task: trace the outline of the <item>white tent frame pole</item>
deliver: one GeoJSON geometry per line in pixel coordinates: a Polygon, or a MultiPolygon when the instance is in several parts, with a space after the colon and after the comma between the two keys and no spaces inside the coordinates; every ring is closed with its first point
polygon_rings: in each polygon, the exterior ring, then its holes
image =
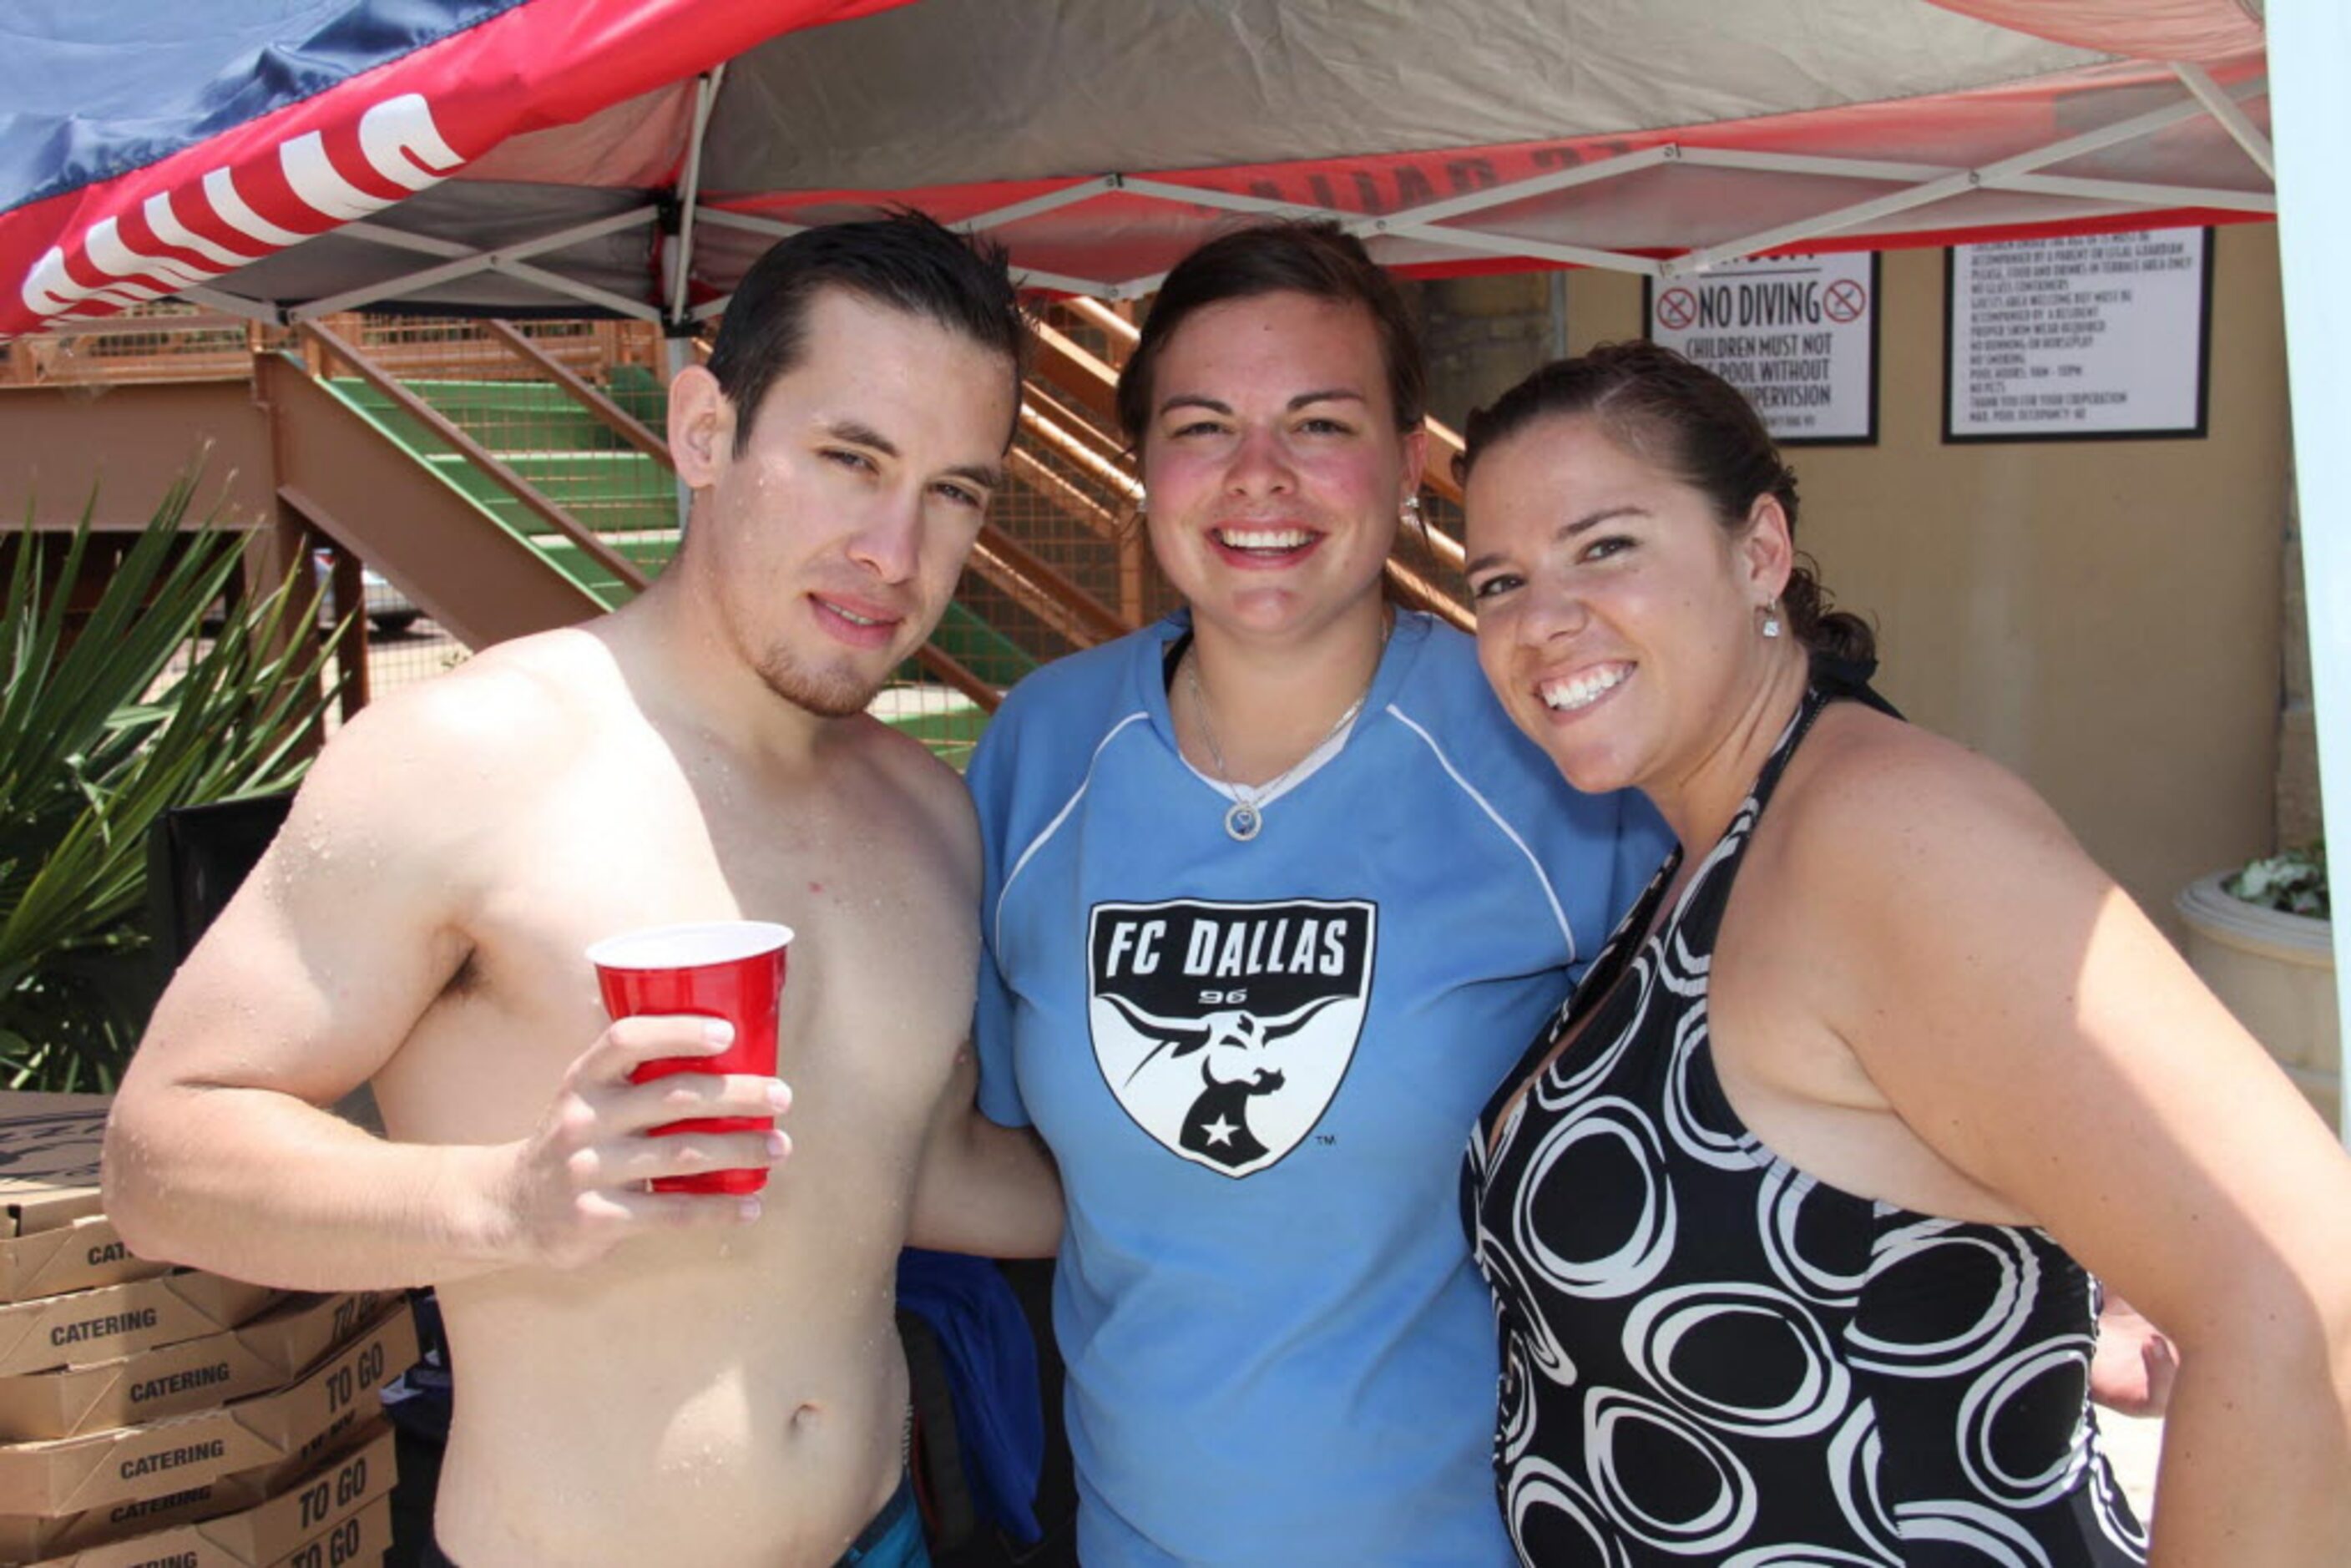
{"type": "Polygon", "coordinates": [[[1691,166],[1829,176],[1895,183],[1923,183],[1966,172],[1957,166],[1852,158],[1818,154],[1802,154],[1680,145],[1677,161],[1691,166]]]}
{"type": "MultiPolygon", "coordinates": [[[[685,368],[695,363],[692,339],[681,336],[665,336],[663,340],[664,386],[670,385],[685,368]]],[[[682,549],[690,517],[692,491],[673,465],[673,490],[680,548],[682,549]]]]}
{"type": "Polygon", "coordinates": [[[2162,205],[2189,206],[2274,214],[2277,202],[2273,193],[2210,187],[2164,186],[2083,177],[2020,173],[1984,183],[1984,188],[2128,203],[2150,203],[2162,205]]]}
{"type": "Polygon", "coordinates": [[[667,320],[681,324],[684,319],[702,162],[708,120],[727,66],[723,62],[698,78],[683,183],[680,193],[681,219],[673,261],[667,320]]]}
{"type": "Polygon", "coordinates": [[[1433,225],[1458,215],[1603,181],[1616,179],[1680,158],[1681,148],[1668,144],[1496,185],[1385,215],[1390,225],[1433,225]]]}
{"type": "MultiPolygon", "coordinates": [[[[1670,260],[1662,267],[1663,277],[1687,276],[1769,249],[1836,233],[1870,221],[2043,169],[2048,165],[2150,134],[2206,112],[2192,94],[2181,101],[1975,169],[1965,171],[1901,192],[1753,234],[1670,260]]],[[[2242,96],[2266,89],[2265,80],[2258,78],[2236,89],[2242,96]]]]}
{"type": "Polygon", "coordinates": [[[1349,223],[1347,226],[1356,232],[1414,239],[1480,254],[1529,258],[1654,277],[1661,266],[1656,259],[1595,248],[1565,245],[1510,235],[1432,225],[1399,224],[1390,218],[1349,223]]]}
{"type": "MultiPolygon", "coordinates": [[[[2043,174],[2046,167],[2211,112],[2250,152],[2263,143],[2234,100],[2268,90],[2263,78],[2225,90],[2197,67],[2173,68],[2189,94],[2179,102],[1977,169],[1896,162],[1665,144],[1491,186],[1381,216],[1112,172],[956,222],[963,232],[983,232],[1119,191],[1148,200],[1259,215],[1335,220],[1353,235],[1405,239],[1488,256],[1518,257],[1656,277],[1691,274],[1764,250],[1825,235],[1977,189],[1997,189],[2158,208],[2189,206],[2274,214],[2275,197],[2266,193],[2043,174]],[[1667,260],[1453,225],[1448,220],[1674,162],[1705,167],[1903,183],[1909,188],[1667,260]]],[[[1103,299],[1144,297],[1164,282],[1164,271],[1111,282],[1024,269],[1023,283],[1103,299]]],[[[778,236],[799,232],[797,225],[702,207],[703,221],[778,236]]],[[[726,301],[719,298],[695,308],[695,319],[718,314],[726,301]]]]}
{"type": "MultiPolygon", "coordinates": [[[[308,320],[412,292],[481,270],[516,271],[515,263],[537,255],[651,222],[659,209],[647,205],[488,251],[472,251],[439,266],[312,302],[288,311],[287,320],[308,320]]],[[[565,281],[563,291],[581,298],[621,298],[600,289],[580,294],[587,287],[565,281]]],[[[555,276],[531,268],[533,283],[555,276]]],[[[642,314],[647,308],[630,300],[630,314],[642,314]]]]}
{"type": "MultiPolygon", "coordinates": [[[[665,328],[663,343],[665,386],[674,382],[681,371],[695,362],[691,339],[676,329],[689,321],[707,319],[689,312],[687,303],[696,218],[705,215],[699,201],[700,175],[709,119],[726,68],[725,61],[698,79],[685,168],[679,198],[682,211],[673,261],[669,305],[666,314],[655,316],[665,328]]],[[[680,549],[684,542],[691,510],[692,492],[673,464],[673,497],[680,549]]]]}
{"type": "MultiPolygon", "coordinates": [[[[2337,0],[2270,0],[2265,19],[2276,88],[2271,101],[2282,204],[2279,235],[2288,346],[2289,380],[2323,816],[2335,827],[2328,856],[2329,885],[2338,894],[2351,884],[2351,446],[2340,435],[2351,423],[2351,307],[2342,289],[2340,258],[2351,246],[2351,195],[2334,167],[2341,148],[2351,144],[2351,101],[2341,87],[2351,68],[2351,13],[2337,0]]],[[[2339,1038],[2351,1042],[2351,921],[2337,905],[2331,923],[2339,1038]]],[[[2338,1134],[2351,1147],[2351,1093],[2342,1097],[2338,1134]]]]}
{"type": "MultiPolygon", "coordinates": [[[[475,248],[455,241],[394,229],[362,218],[342,225],[335,233],[387,246],[444,258],[468,257],[475,254],[475,248]]],[[[232,295],[214,287],[189,287],[176,290],[176,297],[271,325],[279,325],[290,318],[275,303],[232,295]]]]}
{"type": "Polygon", "coordinates": [[[1304,204],[1214,189],[1191,187],[1151,178],[1117,175],[1118,188],[1134,194],[1166,200],[1173,203],[1254,214],[1306,218],[1345,218],[1349,214],[1311,204],[1304,204]]]}
{"type": "Polygon", "coordinates": [[[277,308],[263,302],[223,292],[210,287],[188,287],[176,290],[176,297],[183,300],[266,325],[276,326],[283,324],[281,314],[277,308]]]}
{"type": "Polygon", "coordinates": [[[998,227],[1088,201],[1096,196],[1120,188],[1122,183],[1118,175],[1101,175],[1049,193],[964,218],[947,226],[967,234],[998,227]]]}
{"type": "Polygon", "coordinates": [[[447,258],[465,257],[476,254],[478,247],[453,240],[396,229],[367,219],[360,219],[344,224],[332,232],[339,235],[358,238],[385,246],[447,258]]]}
{"type": "Polygon", "coordinates": [[[776,238],[785,238],[804,232],[807,226],[754,214],[737,213],[705,205],[701,211],[701,222],[714,226],[732,228],[776,238]]]}
{"type": "Polygon", "coordinates": [[[2171,69],[2269,179],[2275,180],[2274,152],[2269,139],[2264,137],[2240,106],[2202,67],[2184,62],[2174,62],[2171,69]]]}
{"type": "MultiPolygon", "coordinates": [[[[787,238],[803,232],[807,226],[758,215],[737,213],[705,205],[699,208],[700,221],[708,225],[738,230],[776,239],[787,238]]],[[[685,312],[685,318],[698,323],[722,315],[734,296],[731,290],[723,295],[693,307],[685,312]]]]}
{"type": "Polygon", "coordinates": [[[657,324],[664,319],[661,309],[632,298],[525,263],[508,260],[501,263],[496,269],[502,273],[590,304],[597,305],[624,318],[657,324]]]}

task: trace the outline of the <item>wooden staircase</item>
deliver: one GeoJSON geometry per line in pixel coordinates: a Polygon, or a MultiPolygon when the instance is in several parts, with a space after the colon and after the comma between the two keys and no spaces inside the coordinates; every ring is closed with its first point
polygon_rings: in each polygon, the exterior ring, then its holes
{"type": "MultiPolygon", "coordinates": [[[[623,602],[664,569],[678,546],[678,495],[663,435],[666,399],[660,340],[630,323],[441,321],[350,317],[284,329],[243,329],[255,391],[271,423],[276,497],[287,513],[390,580],[459,641],[471,647],[580,620],[623,602]]],[[[1140,490],[1112,412],[1116,372],[1134,344],[1134,327],[1111,308],[1083,299],[1047,306],[1035,323],[1030,373],[1008,474],[946,618],[903,679],[947,701],[907,704],[893,722],[948,742],[967,740],[1009,685],[1042,663],[1122,634],[1174,607],[1134,517],[1140,490]]],[[[223,332],[209,320],[189,335],[203,361],[140,341],[120,354],[94,340],[33,366],[42,381],[88,373],[108,382],[222,373],[223,332]]],[[[1403,535],[1389,568],[1394,596],[1468,625],[1457,589],[1460,549],[1444,531],[1403,535]]],[[[1424,499],[1442,517],[1458,503],[1449,467],[1458,441],[1434,424],[1424,499]]],[[[120,329],[154,336],[161,322],[132,317],[120,329]]]]}

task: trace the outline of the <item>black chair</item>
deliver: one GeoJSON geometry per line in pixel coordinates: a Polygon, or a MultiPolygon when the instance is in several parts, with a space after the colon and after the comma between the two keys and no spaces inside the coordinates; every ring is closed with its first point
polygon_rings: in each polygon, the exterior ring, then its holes
{"type": "Polygon", "coordinates": [[[159,957],[167,967],[176,968],[230,899],[285,821],[294,796],[287,793],[168,810],[151,829],[147,847],[150,928],[159,957]]]}

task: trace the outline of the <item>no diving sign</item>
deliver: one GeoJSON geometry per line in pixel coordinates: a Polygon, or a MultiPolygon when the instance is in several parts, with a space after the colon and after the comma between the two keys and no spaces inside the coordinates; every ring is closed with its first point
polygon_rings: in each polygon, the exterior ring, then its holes
{"type": "Polygon", "coordinates": [[[1649,338],[1715,371],[1748,396],[1775,439],[1783,443],[1866,443],[1875,441],[1876,257],[1865,254],[1777,257],[1724,264],[1700,276],[1650,281],[1647,291],[1649,338]]]}

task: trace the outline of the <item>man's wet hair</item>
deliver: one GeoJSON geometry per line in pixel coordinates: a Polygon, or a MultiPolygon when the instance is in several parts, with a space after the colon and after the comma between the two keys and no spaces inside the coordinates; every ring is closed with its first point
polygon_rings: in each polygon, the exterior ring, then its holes
{"type": "Polygon", "coordinates": [[[847,291],[875,304],[934,322],[1006,359],[1016,408],[1019,398],[1025,329],[1003,246],[959,235],[921,213],[906,209],[881,218],[810,228],[775,244],[744,276],[723,316],[707,367],[738,413],[733,446],[737,456],[746,451],[761,401],[774,382],[799,364],[812,301],[830,288],[847,291]]]}

